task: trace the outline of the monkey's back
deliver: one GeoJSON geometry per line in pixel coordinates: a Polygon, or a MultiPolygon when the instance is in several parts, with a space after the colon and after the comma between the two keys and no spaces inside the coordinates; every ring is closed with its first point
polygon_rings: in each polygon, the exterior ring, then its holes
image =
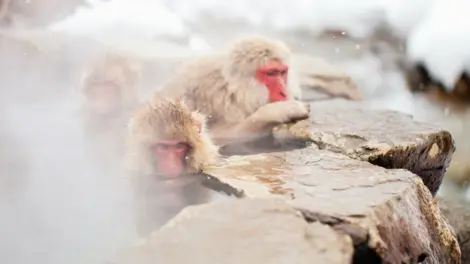
{"type": "Polygon", "coordinates": [[[208,126],[210,127],[216,124],[223,123],[234,123],[246,115],[238,105],[234,98],[233,94],[229,91],[227,82],[221,73],[226,59],[223,55],[212,55],[201,58],[198,58],[185,63],[177,70],[175,74],[165,86],[162,91],[164,95],[174,98],[181,98],[191,110],[200,112],[208,117],[208,126]]]}

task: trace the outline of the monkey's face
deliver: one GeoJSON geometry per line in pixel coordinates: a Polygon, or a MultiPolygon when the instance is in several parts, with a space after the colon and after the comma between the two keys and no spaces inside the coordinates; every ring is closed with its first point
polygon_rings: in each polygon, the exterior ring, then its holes
{"type": "Polygon", "coordinates": [[[104,81],[88,84],[85,94],[87,102],[88,107],[92,109],[92,111],[98,114],[106,114],[111,113],[115,111],[120,107],[121,103],[121,91],[120,87],[117,83],[110,81],[104,81]]]}
{"type": "Polygon", "coordinates": [[[217,150],[205,132],[204,117],[196,112],[192,112],[181,102],[158,98],[154,100],[144,104],[136,111],[130,121],[128,144],[129,149],[128,156],[131,169],[153,176],[159,180],[171,180],[185,176],[189,176],[200,171],[205,162],[212,159],[217,150]]]}
{"type": "Polygon", "coordinates": [[[182,140],[160,140],[151,146],[150,150],[151,154],[154,158],[154,165],[156,174],[165,178],[176,178],[187,172],[188,164],[187,162],[191,147],[188,143],[182,140]]]}
{"type": "Polygon", "coordinates": [[[269,102],[283,101],[287,100],[286,86],[288,77],[288,66],[277,61],[271,61],[271,62],[260,67],[256,71],[256,80],[261,83],[267,88],[269,95],[269,102]]]}

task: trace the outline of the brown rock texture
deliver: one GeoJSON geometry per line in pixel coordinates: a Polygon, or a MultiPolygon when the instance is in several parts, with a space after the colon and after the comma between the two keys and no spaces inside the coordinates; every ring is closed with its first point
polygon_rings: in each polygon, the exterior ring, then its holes
{"type": "Polygon", "coordinates": [[[207,174],[243,192],[245,197],[269,197],[281,195],[294,207],[300,210],[309,221],[318,222],[330,225],[336,230],[350,235],[356,248],[355,263],[379,263],[377,258],[385,263],[417,263],[426,259],[427,263],[460,263],[460,252],[457,242],[446,221],[442,216],[431,195],[420,179],[407,170],[388,170],[365,162],[352,159],[344,155],[322,150],[312,146],[307,148],[292,151],[246,156],[233,156],[206,170],[207,174]]]}
{"type": "Polygon", "coordinates": [[[311,105],[311,118],[294,124],[279,127],[275,133],[281,138],[287,132],[305,140],[312,142],[320,148],[343,154],[354,159],[366,161],[379,166],[390,169],[406,169],[418,175],[434,196],[438,190],[446,170],[449,165],[455,150],[454,141],[450,133],[428,124],[415,121],[409,116],[398,112],[386,110],[371,110],[359,103],[342,101],[316,103],[311,105]]]}
{"type": "Polygon", "coordinates": [[[448,220],[455,232],[458,240],[462,255],[462,264],[469,264],[470,262],[470,211],[468,202],[464,202],[442,197],[437,197],[436,199],[438,204],[441,211],[448,220]]]}
{"type": "Polygon", "coordinates": [[[350,263],[352,256],[352,241],[347,235],[336,232],[329,226],[318,223],[308,223],[299,211],[295,209],[284,201],[276,199],[241,199],[186,208],[175,218],[145,240],[119,255],[113,263],[119,264],[188,263],[201,264],[222,263],[226,264],[293,263],[329,263],[333,264],[350,263]]]}

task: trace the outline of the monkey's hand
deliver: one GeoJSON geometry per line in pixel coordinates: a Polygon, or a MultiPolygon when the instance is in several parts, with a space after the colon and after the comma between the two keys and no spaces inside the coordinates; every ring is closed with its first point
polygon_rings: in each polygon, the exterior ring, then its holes
{"type": "Polygon", "coordinates": [[[310,106],[298,101],[294,100],[288,100],[290,101],[285,101],[270,103],[261,107],[253,114],[252,118],[253,122],[258,122],[263,123],[268,126],[272,126],[305,119],[309,117],[310,106]]]}
{"type": "Polygon", "coordinates": [[[245,120],[233,126],[215,127],[211,130],[211,135],[212,137],[218,145],[224,145],[231,144],[236,142],[240,143],[265,137],[272,133],[272,128],[278,125],[305,119],[309,117],[310,107],[302,102],[292,100],[290,101],[286,101],[271,103],[263,106],[245,120]]]}

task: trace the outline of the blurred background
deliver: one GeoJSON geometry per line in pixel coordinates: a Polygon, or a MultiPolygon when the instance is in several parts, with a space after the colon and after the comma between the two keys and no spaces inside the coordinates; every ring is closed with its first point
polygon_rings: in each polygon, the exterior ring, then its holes
{"type": "MultiPolygon", "coordinates": [[[[80,105],[76,89],[84,67],[93,56],[111,46],[146,64],[143,81],[142,97],[158,89],[178,63],[187,58],[220,50],[239,36],[249,33],[259,33],[284,40],[295,52],[322,59],[348,75],[356,85],[365,103],[375,108],[396,110],[412,115],[418,120],[434,123],[451,132],[458,146],[444,185],[439,194],[464,201],[469,200],[468,181],[470,177],[470,117],[467,110],[470,103],[470,80],[467,75],[470,68],[470,1],[464,0],[157,0],[0,0],[0,75],[1,81],[0,112],[1,172],[0,213],[0,263],[98,263],[132,237],[130,217],[122,209],[127,200],[120,191],[125,185],[103,175],[89,156],[79,151],[83,139],[72,117],[80,105]]],[[[303,72],[316,71],[307,67],[303,72]]]]}

